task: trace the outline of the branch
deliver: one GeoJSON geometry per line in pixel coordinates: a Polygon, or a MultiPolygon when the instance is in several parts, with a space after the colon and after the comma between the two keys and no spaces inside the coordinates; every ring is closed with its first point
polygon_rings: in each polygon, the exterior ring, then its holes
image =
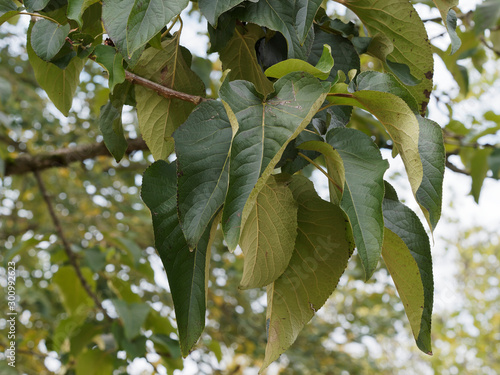
{"type": "Polygon", "coordinates": [[[446,167],[455,172],[469,176],[470,176],[470,173],[465,170],[462,169],[456,166],[447,159],[446,159],[445,163],[446,167]]]}
{"type": "MultiPolygon", "coordinates": [[[[82,145],[69,148],[65,148],[50,152],[33,156],[28,154],[22,154],[14,159],[6,160],[5,176],[23,174],[32,171],[38,171],[49,168],[56,167],[65,167],[74,162],[95,158],[98,156],[111,156],[104,143],[82,145]]],[[[141,138],[127,140],[129,145],[126,151],[127,155],[139,150],[147,150],[147,146],[141,138]]]]}
{"type": "Polygon", "coordinates": [[[103,307],[96,294],[92,291],[90,286],[84,277],[79,266],[76,254],[72,251],[69,243],[63,231],[62,226],[55,212],[50,198],[44,183],[38,170],[34,170],[33,172],[39,186],[40,191],[48,209],[49,213],[58,235],[61,240],[65,252],[69,260],[69,263],[72,265],[81,284],[84,289],[94,302],[97,308],[109,319],[111,319],[107,314],[106,310],[103,307]]]}
{"type": "Polygon", "coordinates": [[[192,95],[174,90],[161,85],[157,83],[144,78],[137,75],[128,71],[125,71],[125,78],[132,83],[148,88],[156,92],[160,95],[168,99],[172,98],[176,98],[181,100],[190,102],[196,105],[200,104],[201,102],[209,100],[200,96],[192,95]]]}

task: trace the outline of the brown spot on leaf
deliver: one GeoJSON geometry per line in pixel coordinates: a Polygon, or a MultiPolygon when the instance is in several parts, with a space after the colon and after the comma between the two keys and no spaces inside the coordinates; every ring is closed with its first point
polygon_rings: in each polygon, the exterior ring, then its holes
{"type": "Polygon", "coordinates": [[[431,80],[433,77],[433,72],[431,71],[429,71],[425,73],[425,77],[429,80],[431,80]]]}

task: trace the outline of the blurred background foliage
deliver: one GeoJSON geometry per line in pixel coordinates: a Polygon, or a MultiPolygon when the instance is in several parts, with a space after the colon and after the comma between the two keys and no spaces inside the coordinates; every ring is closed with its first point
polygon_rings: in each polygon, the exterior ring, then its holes
{"type": "MultiPolygon", "coordinates": [[[[106,156],[40,172],[43,188],[48,192],[52,206],[92,296],[84,288],[62,244],[36,178],[31,173],[4,177],[0,181],[0,283],[5,291],[7,262],[14,261],[18,272],[16,287],[18,297],[17,346],[16,369],[9,367],[0,353],[0,374],[171,374],[183,369],[185,373],[212,374],[255,374],[263,357],[265,339],[265,294],[263,290],[239,291],[237,287],[242,273],[241,255],[228,253],[220,235],[214,243],[210,273],[207,326],[198,347],[187,360],[182,360],[178,345],[171,299],[160,261],[154,249],[150,215],[139,196],[143,170],[153,161],[148,152],[138,151],[118,163],[106,156]]],[[[335,292],[317,316],[308,324],[295,343],[266,373],[273,374],[500,374],[500,354],[499,236],[479,227],[460,234],[447,244],[446,252],[453,253],[455,273],[450,301],[437,301],[433,322],[434,357],[427,359],[414,346],[401,302],[383,264],[368,284],[361,281],[361,266],[352,261],[335,292]]],[[[61,116],[37,86],[24,49],[24,41],[12,25],[5,25],[0,36],[0,162],[27,153],[34,155],[102,140],[97,126],[100,107],[106,103],[109,93],[101,69],[95,64],[86,65],[70,117],[61,116]]],[[[458,88],[455,92],[436,92],[437,106],[443,109],[448,120],[445,130],[449,155],[458,155],[465,169],[477,183],[486,177],[498,177],[499,163],[492,148],[476,147],[481,138],[496,133],[500,125],[499,117],[492,111],[473,112],[461,122],[454,117],[454,108],[465,100],[481,100],[495,84],[499,70],[485,63],[496,60],[500,50],[498,18],[491,24],[468,12],[460,14],[462,47],[454,56],[436,46],[435,51],[453,75],[458,88]],[[476,157],[478,149],[487,149],[489,159],[476,157]],[[485,162],[488,166],[479,176],[476,172],[485,162]]],[[[217,79],[220,62],[195,56],[192,67],[206,82],[209,94],[217,89],[217,79]]],[[[357,110],[353,125],[376,135],[381,146],[387,141],[367,115],[357,110]]],[[[126,136],[137,138],[137,120],[129,108],[123,118],[126,136]]],[[[0,317],[0,351],[4,352],[9,345],[5,332],[7,323],[3,313],[0,317]]],[[[8,312],[7,298],[0,298],[0,312],[8,312]]],[[[367,66],[375,63],[368,59],[361,62],[367,66]]]]}

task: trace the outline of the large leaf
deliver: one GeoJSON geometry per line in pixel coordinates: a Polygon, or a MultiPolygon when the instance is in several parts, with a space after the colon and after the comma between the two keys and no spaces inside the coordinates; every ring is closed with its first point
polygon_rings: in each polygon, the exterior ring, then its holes
{"type": "MultiPolygon", "coordinates": [[[[175,149],[172,134],[187,118],[193,109],[195,104],[177,99],[169,99],[159,96],[155,91],[136,85],[137,112],[141,134],[152,153],[155,159],[164,159],[175,149]]],[[[140,76],[181,92],[196,95],[204,95],[204,86],[202,81],[189,67],[185,61],[179,43],[179,32],[173,37],[162,42],[163,49],[159,50],[154,48],[147,49],[142,55],[134,70],[140,76]]]]}
{"type": "Polygon", "coordinates": [[[297,205],[291,192],[286,184],[277,182],[273,175],[266,182],[257,196],[255,205],[251,211],[241,233],[240,243],[244,256],[244,266],[240,288],[244,289],[262,287],[271,283],[279,277],[287,267],[293,252],[297,230],[297,205]]]}
{"type": "Polygon", "coordinates": [[[350,94],[342,93],[327,97],[332,103],[340,105],[350,105],[357,106],[371,113],[382,123],[392,139],[395,148],[400,154],[404,163],[413,193],[415,195],[422,181],[423,171],[422,163],[420,159],[418,143],[419,137],[419,124],[416,116],[404,100],[390,93],[367,90],[363,90],[350,94]]]}
{"type": "MultiPolygon", "coordinates": [[[[73,57],[65,69],[61,69],[51,63],[44,61],[37,56],[30,43],[27,43],[27,50],[30,63],[34,71],[35,77],[41,88],[45,90],[49,98],[63,115],[67,116],[72,105],[72,100],[80,80],[80,74],[86,61],[77,57],[73,57]]],[[[30,40],[33,23],[31,23],[28,32],[28,40],[30,40]]]]}
{"type": "Polygon", "coordinates": [[[309,52],[307,46],[306,39],[309,33],[312,33],[311,27],[316,13],[322,2],[321,0],[265,0],[254,3],[247,3],[243,11],[238,14],[241,20],[254,23],[281,32],[286,38],[288,45],[288,58],[294,58],[306,60],[309,52]]]}
{"type": "Polygon", "coordinates": [[[190,0],[177,0],[173,1],[155,0],[135,0],[129,15],[126,28],[127,48],[129,57],[137,50],[148,42],[152,38],[161,31],[172,18],[179,14],[188,4],[190,0]]]}
{"type": "Polygon", "coordinates": [[[113,372],[115,365],[113,356],[109,353],[98,349],[91,349],[82,353],[77,357],[75,371],[76,375],[86,375],[90,374],[97,375],[107,375],[113,372]]]}
{"type": "Polygon", "coordinates": [[[329,85],[320,83],[317,79],[306,73],[293,73],[278,80],[274,85],[276,94],[272,98],[264,100],[251,83],[243,81],[224,82],[220,90],[220,97],[228,106],[230,111],[234,114],[234,118],[229,117],[232,122],[237,121],[238,130],[233,141],[230,160],[229,188],[225,203],[222,224],[225,237],[230,249],[234,249],[238,242],[241,227],[252,208],[259,190],[267,179],[281,156],[288,143],[298,135],[306,126],[324,101],[329,85]]]}
{"type": "MultiPolygon", "coordinates": [[[[382,49],[380,45],[375,48],[370,48],[369,52],[373,53],[382,60],[399,64],[406,64],[409,68],[409,73],[421,82],[408,88],[417,101],[420,113],[424,114],[432,91],[433,59],[430,43],[422,21],[410,2],[406,0],[393,0],[389,1],[379,0],[357,0],[343,1],[337,0],[354,12],[361,20],[372,36],[377,36],[386,47],[382,49]]],[[[398,75],[398,70],[394,71],[393,63],[393,72],[398,75]]]]}
{"type": "Polygon", "coordinates": [[[28,12],[34,12],[39,11],[45,8],[50,1],[51,0],[23,0],[23,4],[28,12]]]}
{"type": "Polygon", "coordinates": [[[261,368],[261,372],[294,342],[299,333],[316,312],[320,309],[336,287],[338,282],[346,267],[354,245],[349,240],[349,229],[342,211],[339,207],[319,198],[314,189],[312,182],[303,176],[294,175],[289,186],[298,205],[298,232],[294,251],[288,266],[282,276],[267,287],[267,334],[268,338],[264,362],[261,368]]]}
{"type": "MultiPolygon", "coordinates": [[[[384,223],[386,228],[392,232],[402,240],[417,263],[424,292],[424,296],[423,305],[416,306],[413,300],[411,309],[406,305],[404,306],[413,328],[419,328],[413,332],[417,345],[424,353],[431,354],[432,350],[431,345],[431,323],[433,303],[433,294],[434,286],[433,282],[432,261],[429,240],[424,228],[415,213],[399,201],[395,192],[391,185],[386,182],[386,192],[383,204],[384,223]],[[421,317],[419,326],[415,324],[415,318],[421,317]]],[[[402,278],[408,280],[413,279],[410,274],[404,276],[406,272],[410,273],[412,269],[398,268],[402,278]]],[[[392,238],[397,244],[399,241],[392,238]]],[[[416,287],[413,282],[410,286],[416,287]]],[[[423,302],[418,299],[418,303],[423,302]]],[[[402,288],[402,284],[398,288],[402,288]]],[[[401,246],[399,248],[401,252],[401,246]]]]}
{"type": "Polygon", "coordinates": [[[439,125],[431,120],[417,116],[420,125],[419,146],[418,145],[423,168],[423,175],[422,182],[416,193],[416,199],[423,209],[423,212],[430,226],[431,230],[434,230],[441,216],[442,197],[442,193],[445,163],[445,153],[442,130],[439,125]]]}
{"type": "Polygon", "coordinates": [[[383,176],[389,165],[387,161],[383,160],[379,150],[370,137],[358,130],[347,128],[333,129],[327,133],[327,141],[340,155],[344,164],[345,174],[345,185],[341,203],[341,207],[346,213],[350,221],[357,249],[365,271],[365,279],[368,280],[376,269],[382,249],[383,233],[383,225],[382,203],[384,195],[384,187],[383,176]]]}
{"type": "Polygon", "coordinates": [[[217,22],[220,15],[225,12],[244,1],[242,0],[199,0],[198,5],[202,13],[213,27],[217,27],[217,22]]]}
{"type": "Polygon", "coordinates": [[[255,48],[255,44],[259,39],[263,38],[265,34],[261,27],[253,24],[248,24],[244,26],[238,25],[235,29],[232,37],[220,52],[220,57],[222,64],[224,70],[230,69],[228,78],[231,80],[236,80],[240,79],[249,81],[253,83],[258,91],[264,95],[270,94],[273,90],[273,84],[264,74],[261,67],[258,62],[255,48]]]}
{"type": "Polygon", "coordinates": [[[182,354],[187,356],[203,331],[205,324],[207,268],[209,255],[208,241],[202,238],[195,251],[190,251],[180,226],[177,212],[176,183],[177,179],[175,165],[159,160],[152,165],[145,171],[141,194],[144,201],[151,211],[155,238],[155,245],[166,271],[174,304],[182,354]]]}
{"type": "MultiPolygon", "coordinates": [[[[59,268],[58,270],[54,275],[52,281],[57,287],[61,296],[61,301],[69,315],[82,315],[82,310],[89,309],[94,306],[94,302],[82,285],[73,267],[69,266],[64,266],[59,268]]],[[[96,283],[92,277],[93,275],[92,271],[88,268],[82,268],[81,271],[85,280],[90,287],[92,291],[95,291],[96,283]]]]}
{"type": "Polygon", "coordinates": [[[50,61],[60,51],[64,44],[70,30],[70,24],[60,25],[46,19],[39,19],[33,26],[31,33],[30,43],[37,56],[46,61],[50,61]]]}
{"type": "Polygon", "coordinates": [[[0,1],[0,25],[8,20],[13,17],[19,14],[20,12],[18,9],[17,5],[11,0],[0,1]]]}
{"type": "Polygon", "coordinates": [[[485,148],[483,149],[474,150],[473,155],[468,166],[472,179],[471,191],[470,193],[474,198],[475,202],[478,203],[481,190],[483,183],[489,169],[488,163],[488,159],[493,150],[492,148],[485,148]]]}
{"type": "Polygon", "coordinates": [[[174,133],[178,172],[178,204],[179,216],[182,228],[190,248],[194,248],[212,217],[224,202],[228,184],[229,154],[233,132],[223,104],[217,101],[202,102],[191,114],[186,121],[174,133]]]}
{"type": "MultiPolygon", "coordinates": [[[[481,34],[484,30],[489,29],[495,26],[497,22],[500,17],[500,3],[495,0],[487,0],[477,5],[477,6],[474,12],[474,29],[476,35],[481,34]]],[[[448,0],[454,3],[458,3],[458,0],[448,0]]]]}

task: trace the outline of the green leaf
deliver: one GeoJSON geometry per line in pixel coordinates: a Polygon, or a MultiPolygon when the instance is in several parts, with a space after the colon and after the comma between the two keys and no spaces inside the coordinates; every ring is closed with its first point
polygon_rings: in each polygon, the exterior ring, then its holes
{"type": "Polygon", "coordinates": [[[167,353],[174,359],[181,358],[181,353],[179,347],[179,342],[171,338],[167,335],[163,334],[152,334],[149,338],[155,345],[156,348],[160,348],[162,350],[162,354],[167,353]]]}
{"type": "Polygon", "coordinates": [[[386,228],[384,234],[384,238],[382,254],[384,261],[397,289],[401,299],[413,333],[416,340],[420,331],[424,306],[424,291],[422,283],[420,271],[416,262],[405,243],[401,238],[386,228]]]}
{"type": "Polygon", "coordinates": [[[23,3],[24,6],[28,12],[34,12],[39,11],[45,8],[50,1],[51,0],[24,0],[23,3]]]}
{"type": "Polygon", "coordinates": [[[128,143],[124,136],[121,118],[122,114],[122,107],[116,108],[110,100],[107,104],[101,107],[99,119],[99,128],[102,133],[104,142],[106,146],[117,162],[119,162],[123,157],[128,146],[128,143]]]}
{"type": "Polygon", "coordinates": [[[445,164],[445,152],[443,140],[443,135],[441,127],[433,121],[417,115],[419,123],[420,133],[418,146],[423,168],[423,175],[422,182],[417,191],[416,196],[417,202],[419,203],[432,231],[434,230],[440,218],[441,214],[443,183],[445,164]]]}
{"type": "Polygon", "coordinates": [[[198,5],[202,13],[213,27],[217,27],[218,17],[223,13],[229,10],[239,4],[243,2],[243,0],[199,0],[198,5]]]}
{"type": "MultiPolygon", "coordinates": [[[[386,182],[385,185],[386,192],[383,204],[384,223],[386,228],[399,237],[404,243],[417,263],[424,291],[424,302],[421,317],[420,327],[417,331],[413,331],[419,349],[428,354],[432,354],[431,341],[431,323],[433,303],[433,294],[434,286],[433,281],[432,260],[429,241],[428,237],[423,226],[415,213],[399,201],[396,193],[391,185],[386,182]]],[[[410,321],[415,319],[412,313],[408,314],[410,321]]],[[[399,269],[401,273],[405,269],[399,269]]]]}
{"type": "Polygon", "coordinates": [[[112,355],[99,349],[92,349],[82,353],[77,357],[76,370],[76,375],[86,375],[90,374],[97,375],[108,375],[112,373],[115,367],[114,364],[114,359],[112,355]]]}
{"type": "Polygon", "coordinates": [[[125,336],[127,340],[131,340],[138,336],[140,333],[141,328],[147,317],[151,308],[148,304],[144,303],[128,303],[122,300],[114,299],[112,302],[116,309],[118,316],[122,319],[124,326],[124,330],[125,336]]]}
{"type": "MultiPolygon", "coordinates": [[[[195,105],[189,102],[173,98],[169,99],[159,96],[155,91],[136,85],[135,89],[137,104],[137,111],[139,126],[142,136],[156,160],[167,158],[174,151],[174,144],[172,134],[188,117],[195,105]]],[[[185,61],[179,45],[179,32],[173,37],[162,42],[163,50],[152,48],[147,49],[142,55],[133,72],[142,77],[178,91],[190,94],[203,96],[205,92],[203,82],[189,67],[185,61]]]]}
{"type": "Polygon", "coordinates": [[[228,106],[234,115],[229,115],[230,122],[239,128],[234,138],[231,151],[228,194],[225,202],[222,223],[224,235],[230,249],[234,249],[238,242],[240,231],[260,189],[271,173],[289,142],[296,137],[305,128],[324,101],[329,85],[320,83],[317,79],[306,73],[292,73],[277,81],[274,85],[276,94],[272,98],[264,100],[251,83],[243,81],[236,81],[229,83],[225,80],[220,90],[220,97],[228,106]]]}
{"type": "Polygon", "coordinates": [[[129,57],[137,50],[144,45],[159,32],[161,31],[172,18],[179,14],[188,5],[189,1],[187,0],[166,1],[162,0],[135,0],[127,20],[126,32],[128,57],[129,57]]]}
{"type": "Polygon", "coordinates": [[[228,184],[229,154],[233,132],[223,104],[217,101],[202,102],[191,114],[186,121],[176,130],[174,134],[178,173],[178,203],[179,217],[184,234],[190,248],[195,247],[208,224],[224,202],[228,184]]]}
{"type": "Polygon", "coordinates": [[[492,151],[488,158],[488,163],[493,174],[493,178],[498,179],[500,178],[500,149],[497,148],[492,151]]]}
{"type": "Polygon", "coordinates": [[[112,40],[118,50],[126,60],[130,68],[133,68],[141,55],[142,48],[129,56],[127,41],[127,25],[129,16],[134,5],[134,0],[107,0],[103,2],[102,9],[102,21],[106,32],[112,40]]]}
{"type": "Polygon", "coordinates": [[[349,88],[351,92],[366,90],[385,92],[398,96],[405,101],[412,111],[418,112],[418,106],[416,101],[409,91],[407,87],[403,85],[391,74],[374,71],[366,71],[361,73],[350,83],[349,88]]]}
{"type": "Polygon", "coordinates": [[[357,106],[373,114],[384,126],[393,141],[394,147],[400,154],[404,163],[413,193],[415,196],[422,181],[423,173],[422,163],[420,159],[418,144],[419,136],[419,124],[416,116],[408,106],[404,100],[390,93],[376,91],[364,90],[355,92],[351,95],[342,93],[337,96],[329,96],[328,100],[337,105],[350,105],[357,106]]]}
{"type": "MultiPolygon", "coordinates": [[[[30,43],[27,43],[27,50],[30,63],[35,73],[35,77],[41,88],[45,90],[49,98],[63,115],[67,116],[72,105],[72,100],[80,80],[80,74],[86,61],[75,56],[64,70],[59,68],[52,63],[46,62],[39,58],[34,51],[30,43]]],[[[33,24],[32,22],[28,31],[28,40],[30,40],[33,24]]]]}
{"type": "MultiPolygon", "coordinates": [[[[59,268],[57,272],[54,275],[52,281],[57,287],[61,295],[61,300],[67,312],[71,315],[81,313],[82,310],[86,310],[95,305],[94,302],[83,287],[73,267],[69,266],[64,266],[59,268]]],[[[81,271],[84,278],[89,285],[92,291],[95,291],[96,282],[92,277],[93,274],[89,268],[81,268],[81,271]]]]}
{"type": "Polygon", "coordinates": [[[19,14],[20,12],[17,6],[13,1],[10,0],[0,1],[0,25],[7,21],[11,18],[19,14]]]}
{"type": "MultiPolygon", "coordinates": [[[[456,31],[457,25],[457,17],[456,13],[453,9],[449,9],[448,13],[446,17],[446,26],[450,37],[451,43],[451,54],[453,54],[459,49],[461,45],[461,41],[456,31]]],[[[458,3],[458,0],[455,1],[458,3]]]]}
{"type": "Polygon", "coordinates": [[[187,356],[200,336],[205,326],[206,292],[208,277],[207,271],[210,247],[207,238],[210,227],[202,237],[194,251],[190,251],[181,229],[177,213],[177,180],[175,165],[159,160],[149,167],[144,174],[142,190],[142,198],[152,213],[155,245],[166,271],[174,304],[182,354],[187,356]]]}
{"type": "Polygon", "coordinates": [[[309,73],[316,77],[324,80],[328,78],[331,70],[334,64],[334,61],[331,54],[331,47],[326,44],[323,47],[323,51],[321,56],[316,65],[314,66],[305,61],[297,59],[288,59],[273,65],[264,72],[267,77],[280,78],[292,72],[301,71],[309,73]]]}
{"type": "MultiPolygon", "coordinates": [[[[486,0],[476,6],[473,17],[474,17],[474,29],[476,36],[480,34],[485,30],[494,27],[500,17],[500,3],[495,0],[486,0]]],[[[455,0],[454,3],[458,3],[458,0],[455,0]]]]}
{"type": "Polygon", "coordinates": [[[345,171],[343,162],[337,150],[333,149],[331,145],[325,142],[319,141],[308,141],[299,145],[299,148],[307,150],[314,150],[322,153],[324,157],[329,177],[329,183],[330,201],[339,206],[340,204],[345,183],[345,171]]]}
{"type": "Polygon", "coordinates": [[[474,198],[475,202],[478,203],[481,190],[483,183],[489,169],[488,163],[488,159],[493,150],[494,149],[488,148],[474,150],[474,152],[469,165],[468,166],[472,180],[471,192],[470,193],[474,198]]]}
{"type": "Polygon", "coordinates": [[[94,52],[96,59],[95,61],[105,68],[108,72],[109,86],[110,92],[113,93],[115,85],[125,82],[125,70],[123,66],[123,56],[114,48],[110,46],[104,45],[99,45],[95,47],[94,52]]]}
{"type": "Polygon", "coordinates": [[[337,70],[342,70],[347,77],[349,70],[356,69],[359,73],[360,69],[360,61],[359,56],[350,40],[339,35],[327,33],[320,29],[319,27],[315,27],[314,32],[315,33],[314,40],[308,60],[308,62],[315,65],[320,59],[323,53],[324,45],[326,44],[330,46],[335,69],[331,70],[328,80],[333,82],[337,79],[337,70]]]}
{"type": "Polygon", "coordinates": [[[298,232],[294,251],[288,266],[282,276],[267,287],[267,342],[264,362],[261,368],[261,372],[294,342],[300,332],[313,316],[322,306],[337,286],[340,277],[343,273],[353,249],[353,244],[349,240],[349,229],[342,211],[339,207],[323,200],[318,196],[311,181],[300,175],[294,175],[289,186],[298,205],[298,232]]]}
{"type": "Polygon", "coordinates": [[[65,39],[68,35],[70,30],[70,24],[60,25],[46,19],[41,19],[34,23],[30,39],[31,45],[37,56],[46,61],[50,61],[61,49],[65,43],[65,39]]]}
{"type": "Polygon", "coordinates": [[[411,75],[422,82],[414,86],[408,88],[417,101],[420,113],[424,114],[432,90],[433,60],[430,43],[422,21],[412,5],[406,0],[379,1],[375,0],[357,0],[345,2],[337,0],[355,13],[361,19],[371,36],[377,36],[379,41],[386,45],[383,49],[374,40],[368,51],[384,61],[388,60],[398,64],[406,64],[409,68],[411,75]]]}
{"type": "Polygon", "coordinates": [[[70,19],[77,21],[79,26],[82,27],[83,25],[83,21],[82,17],[85,10],[95,3],[99,2],[99,0],[68,0],[67,17],[70,19]]]}
{"type": "Polygon", "coordinates": [[[268,0],[255,3],[246,3],[246,7],[242,11],[237,14],[242,21],[251,22],[281,32],[288,42],[288,58],[294,58],[306,60],[309,53],[307,39],[312,33],[311,27],[316,13],[322,2],[321,0],[268,0]]]}
{"type": "Polygon", "coordinates": [[[355,243],[364,268],[366,281],[371,277],[377,266],[381,254],[383,237],[383,225],[382,203],[384,195],[384,187],[383,176],[389,165],[387,161],[382,159],[380,151],[370,137],[358,130],[347,128],[337,128],[329,131],[326,137],[328,143],[340,154],[345,168],[345,184],[341,204],[342,209],[346,212],[352,227],[355,243]]]}
{"type": "Polygon", "coordinates": [[[277,182],[274,176],[270,176],[257,196],[256,201],[241,232],[240,245],[244,255],[244,265],[242,279],[240,283],[240,288],[245,289],[263,287],[275,281],[287,267],[293,252],[297,230],[297,205],[291,192],[286,184],[277,182]]]}
{"type": "Polygon", "coordinates": [[[258,91],[265,96],[273,91],[273,84],[265,75],[262,71],[262,69],[257,60],[255,44],[259,39],[263,38],[265,34],[261,27],[253,24],[248,24],[244,26],[238,25],[235,29],[232,38],[225,44],[225,48],[220,51],[220,57],[222,64],[223,70],[230,69],[228,79],[232,81],[240,79],[249,81],[253,83],[258,91]]]}

